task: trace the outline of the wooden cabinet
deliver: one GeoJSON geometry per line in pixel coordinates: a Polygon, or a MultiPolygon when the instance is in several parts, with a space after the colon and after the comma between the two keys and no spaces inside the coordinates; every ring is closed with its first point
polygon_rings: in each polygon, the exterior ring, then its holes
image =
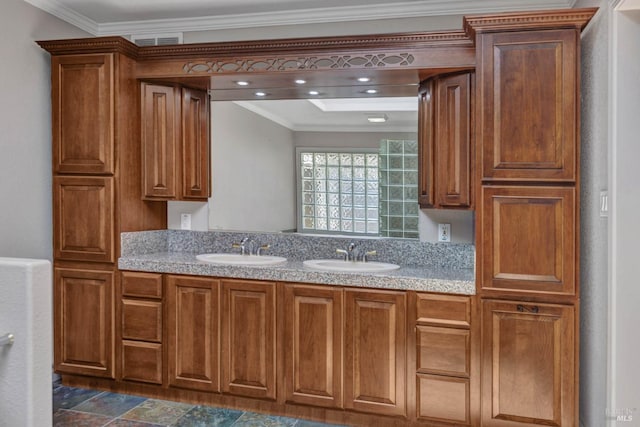
{"type": "Polygon", "coordinates": [[[344,341],[345,345],[344,388],[344,404],[345,408],[371,413],[406,416],[406,298],[404,292],[361,290],[346,290],[345,295],[345,320],[344,341]]]}
{"type": "Polygon", "coordinates": [[[482,276],[481,289],[484,293],[491,292],[504,292],[546,295],[566,295],[571,296],[576,294],[576,217],[575,188],[569,187],[483,186],[482,191],[482,217],[480,242],[482,246],[482,276]]]}
{"type": "Polygon", "coordinates": [[[144,198],[150,200],[205,200],[210,196],[209,121],[209,108],[207,92],[182,87],[161,85],[141,82],[142,110],[141,114],[142,146],[142,170],[144,198]]]}
{"type": "Polygon", "coordinates": [[[54,173],[95,174],[114,174],[114,53],[76,55],[56,56],[52,57],[52,88],[53,166],[54,173]]]}
{"type": "Polygon", "coordinates": [[[481,153],[480,161],[482,180],[548,181],[574,182],[577,178],[578,80],[578,52],[579,30],[575,28],[532,31],[487,32],[477,36],[480,104],[478,132],[481,153]]]}
{"type": "Polygon", "coordinates": [[[541,425],[572,426],[577,425],[576,412],[576,379],[577,373],[575,331],[575,310],[573,306],[531,303],[512,301],[484,300],[482,304],[482,326],[483,330],[482,357],[482,426],[537,426],[541,425]]]}
{"type": "Polygon", "coordinates": [[[471,377],[473,358],[478,356],[472,350],[472,332],[471,328],[472,306],[472,297],[418,293],[411,295],[410,302],[413,306],[411,312],[415,314],[415,320],[411,319],[412,331],[415,335],[415,366],[410,367],[415,373],[416,392],[415,416],[418,421],[432,423],[441,423],[457,425],[472,425],[471,377]]]}
{"type": "Polygon", "coordinates": [[[208,391],[219,391],[219,385],[219,281],[214,279],[170,275],[166,277],[167,302],[167,329],[169,376],[169,386],[208,391]]]}
{"type": "Polygon", "coordinates": [[[420,160],[419,181],[419,202],[421,207],[468,208],[472,206],[471,180],[472,174],[471,165],[473,93],[475,74],[470,72],[440,76],[421,83],[419,102],[419,156],[420,160]]]}
{"type": "Polygon", "coordinates": [[[222,285],[222,391],[239,395],[270,399],[276,399],[276,360],[275,356],[276,342],[276,300],[275,283],[233,280],[223,280],[222,285]]]}
{"type": "Polygon", "coordinates": [[[342,407],[342,338],[343,324],[342,313],[343,289],[338,287],[309,286],[288,284],[285,288],[284,313],[284,346],[286,389],[286,401],[291,402],[318,406],[335,407],[342,407]]]}
{"type": "Polygon", "coordinates": [[[71,176],[56,176],[53,181],[54,193],[54,222],[54,257],[67,260],[95,261],[114,262],[113,234],[114,226],[113,179],[109,177],[71,176]]]}
{"type": "Polygon", "coordinates": [[[70,374],[88,375],[98,377],[114,378],[114,329],[113,306],[114,275],[111,271],[65,268],[54,268],[54,319],[54,361],[55,369],[59,372],[70,374]]]}

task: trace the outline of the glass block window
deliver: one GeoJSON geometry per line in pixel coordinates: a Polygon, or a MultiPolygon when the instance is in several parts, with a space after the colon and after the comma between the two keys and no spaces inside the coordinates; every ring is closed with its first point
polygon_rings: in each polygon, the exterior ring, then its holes
{"type": "Polygon", "coordinates": [[[379,153],[362,150],[357,152],[348,151],[323,151],[301,148],[297,150],[299,182],[299,230],[303,232],[370,235],[379,235],[379,153]]]}
{"type": "Polygon", "coordinates": [[[418,148],[417,141],[411,140],[382,140],[380,148],[380,235],[387,237],[419,238],[418,228],[418,148]]]}

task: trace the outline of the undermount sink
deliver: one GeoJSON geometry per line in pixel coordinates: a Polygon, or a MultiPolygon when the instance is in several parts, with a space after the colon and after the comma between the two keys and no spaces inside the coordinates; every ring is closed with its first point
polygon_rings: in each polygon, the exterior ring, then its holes
{"type": "Polygon", "coordinates": [[[303,265],[309,268],[325,271],[344,272],[351,272],[368,273],[390,271],[398,269],[399,265],[381,262],[374,262],[348,261],[336,259],[316,259],[312,260],[307,260],[303,262],[303,265]]]}
{"type": "Polygon", "coordinates": [[[287,262],[287,259],[283,257],[267,255],[244,255],[232,253],[212,253],[208,254],[201,254],[196,256],[196,260],[214,264],[240,266],[268,266],[281,264],[287,262]]]}

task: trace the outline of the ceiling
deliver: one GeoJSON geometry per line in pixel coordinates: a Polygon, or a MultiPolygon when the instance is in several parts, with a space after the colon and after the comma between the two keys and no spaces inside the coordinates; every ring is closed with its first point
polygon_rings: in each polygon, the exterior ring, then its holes
{"type": "Polygon", "coordinates": [[[317,23],[363,21],[381,19],[488,13],[511,11],[571,8],[576,0],[341,0],[230,0],[24,0],[94,35],[123,35],[212,30],[317,23]]]}

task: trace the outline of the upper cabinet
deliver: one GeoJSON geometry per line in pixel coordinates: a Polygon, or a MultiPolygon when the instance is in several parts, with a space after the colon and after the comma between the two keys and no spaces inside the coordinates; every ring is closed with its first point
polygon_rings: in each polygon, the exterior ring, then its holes
{"type": "Polygon", "coordinates": [[[52,92],[53,162],[54,173],[93,174],[114,174],[114,55],[110,53],[60,56],[52,56],[52,92]]]}
{"type": "Polygon", "coordinates": [[[142,106],[141,117],[142,124],[143,198],[150,200],[205,200],[210,196],[209,143],[209,109],[207,92],[175,86],[151,84],[142,82],[141,87],[142,106]]]}
{"type": "Polygon", "coordinates": [[[491,33],[484,33],[477,36],[480,104],[477,130],[481,153],[480,162],[483,180],[542,181],[575,182],[577,170],[577,100],[578,96],[577,79],[579,29],[557,29],[549,30],[491,33]]]}
{"type": "Polygon", "coordinates": [[[471,130],[474,83],[474,73],[467,72],[463,73],[440,76],[421,83],[419,98],[419,155],[421,164],[419,170],[419,202],[421,207],[468,208],[472,207],[471,188],[471,150],[472,134],[471,130]]]}

